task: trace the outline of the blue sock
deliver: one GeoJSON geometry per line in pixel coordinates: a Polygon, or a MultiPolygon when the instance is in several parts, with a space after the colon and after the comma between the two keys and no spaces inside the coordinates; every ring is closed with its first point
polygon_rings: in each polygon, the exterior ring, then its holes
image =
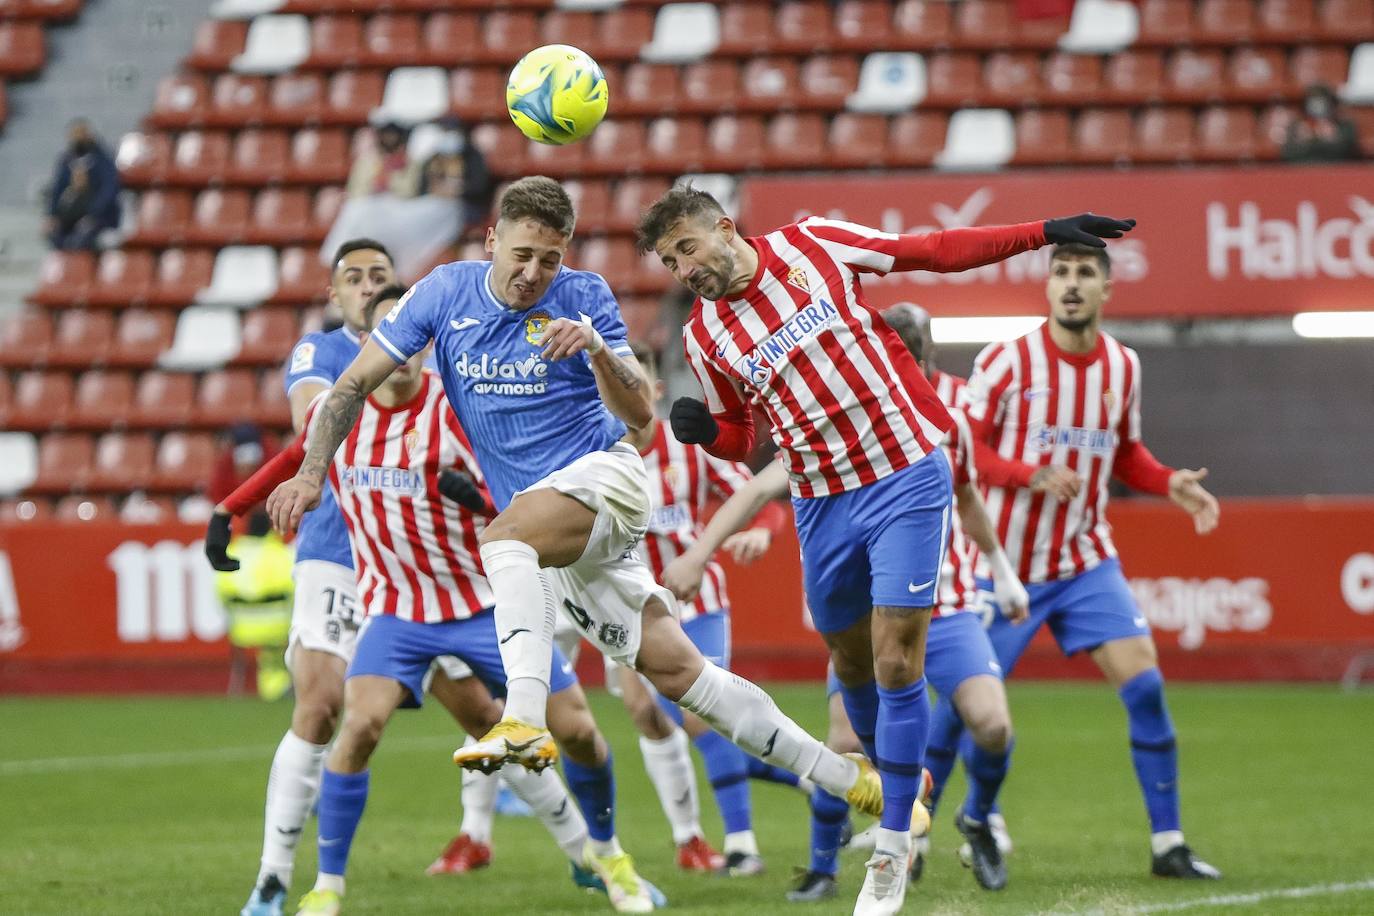
{"type": "Polygon", "coordinates": [[[922,676],[911,685],[890,690],[878,686],[877,691],[880,700],[876,734],[877,755],[875,763],[882,777],[884,808],[879,824],[885,829],[903,832],[909,831],[912,810],[918,791],[931,714],[925,680],[922,676]]]}
{"type": "Polygon", "coordinates": [[[878,688],[875,681],[871,681],[855,688],[840,684],[840,692],[847,715],[866,755],[874,762],[879,758],[875,740],[880,705],[878,688]]]}
{"type": "Polygon", "coordinates": [[[748,778],[795,787],[799,784],[800,777],[796,774],[765,762],[755,757],[747,756],[748,778]]]}
{"type": "Polygon", "coordinates": [[[606,760],[602,766],[591,768],[585,767],[565,756],[563,760],[564,773],[567,784],[586,820],[590,839],[607,842],[615,836],[615,785],[611,754],[608,747],[606,760]]]}
{"type": "Polygon", "coordinates": [[[694,739],[694,744],[701,754],[727,834],[751,830],[752,824],[750,791],[748,781],[748,755],[733,743],[715,731],[708,731],[694,739]]]}
{"type": "Polygon", "coordinates": [[[352,841],[364,811],[369,790],[370,771],[366,770],[356,774],[342,774],[333,772],[327,768],[323,768],[318,805],[318,849],[319,871],[324,874],[344,876],[352,841]]]}
{"type": "Polygon", "coordinates": [[[930,798],[933,813],[936,807],[959,754],[960,737],[964,730],[963,722],[948,699],[942,696],[937,703],[932,713],[930,730],[925,758],[925,765],[932,775],[933,786],[930,798]]]}
{"type": "Polygon", "coordinates": [[[1145,801],[1152,833],[1181,830],[1177,754],[1174,728],[1165,702],[1163,676],[1157,667],[1139,674],[1121,686],[1119,695],[1127,710],[1132,759],[1145,801]]]}
{"type": "Polygon", "coordinates": [[[964,816],[979,823],[986,823],[989,815],[993,811],[998,794],[1009,770],[1011,745],[1004,751],[999,753],[983,749],[975,743],[965,762],[969,785],[969,791],[963,807],[964,816]]]}
{"type": "Polygon", "coordinates": [[[843,800],[818,788],[813,791],[811,798],[811,850],[810,871],[834,877],[837,872],[837,861],[840,840],[849,811],[849,805],[843,800]]]}

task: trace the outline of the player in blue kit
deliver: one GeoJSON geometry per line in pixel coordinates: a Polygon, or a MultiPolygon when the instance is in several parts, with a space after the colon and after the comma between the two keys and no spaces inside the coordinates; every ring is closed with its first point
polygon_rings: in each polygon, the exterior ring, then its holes
{"type": "MultiPolygon", "coordinates": [[[[480,741],[455,753],[455,761],[470,768],[513,760],[535,769],[555,761],[557,752],[545,726],[554,617],[560,606],[604,654],[641,670],[661,693],[696,714],[752,754],[797,773],[869,812],[881,809],[881,783],[867,759],[836,755],[795,724],[755,685],[709,663],[681,631],[672,594],[657,583],[635,548],[647,529],[650,501],[644,463],[625,435],[652,422],[651,389],[630,350],[617,304],[603,278],[562,264],[576,220],[565,189],[549,178],[531,177],[512,183],[501,199],[498,224],[487,233],[491,261],[464,261],[441,266],[416,285],[377,328],[319,409],[316,430],[298,476],[278,487],[268,502],[269,513],[282,530],[292,530],[306,511],[317,505],[330,458],[359,415],[366,398],[398,365],[432,341],[447,397],[467,432],[499,513],[483,534],[480,554],[495,597],[496,621],[508,683],[505,718],[480,741]]],[[[618,855],[619,849],[597,849],[596,856],[618,855]]]]}

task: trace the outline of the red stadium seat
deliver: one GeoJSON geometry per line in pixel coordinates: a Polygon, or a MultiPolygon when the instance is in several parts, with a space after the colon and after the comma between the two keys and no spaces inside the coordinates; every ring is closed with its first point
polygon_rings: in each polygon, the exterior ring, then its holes
{"type": "Polygon", "coordinates": [[[945,145],[949,116],[942,112],[916,111],[901,114],[894,118],[889,125],[887,148],[887,164],[891,168],[929,166],[945,145]]]}
{"type": "Polygon", "coordinates": [[[1374,5],[1364,0],[1318,0],[1317,14],[1320,37],[1324,40],[1349,43],[1353,42],[1374,40],[1374,5]]]}
{"type": "Polygon", "coordinates": [[[1217,101],[1223,96],[1223,82],[1224,60],[1220,51],[1215,49],[1181,49],[1170,56],[1166,72],[1165,97],[1172,101],[1192,102],[1217,101]]]}
{"type": "Polygon", "coordinates": [[[769,4],[760,2],[741,2],[723,5],[720,9],[720,43],[715,51],[717,55],[750,57],[770,53],[774,46],[774,13],[769,4]]]}
{"type": "Polygon", "coordinates": [[[120,314],[113,344],[108,355],[108,365],[139,368],[152,366],[160,354],[170,347],[173,338],[174,318],[171,314],[135,308],[126,310],[120,314]]]}
{"type": "Polygon", "coordinates": [[[1194,40],[1200,43],[1228,45],[1240,44],[1251,39],[1255,30],[1255,3],[1251,0],[1199,0],[1195,21],[1194,40]]]}
{"type": "Polygon", "coordinates": [[[46,24],[74,19],[80,14],[84,0],[8,0],[0,4],[0,10],[7,18],[44,20],[46,24]]]}
{"type": "Polygon", "coordinates": [[[234,359],[235,364],[260,366],[267,365],[280,365],[289,353],[297,337],[296,312],[288,308],[260,308],[246,312],[243,320],[241,349],[234,359]]]}
{"type": "Polygon", "coordinates": [[[154,278],[154,254],[150,251],[112,249],[104,252],[100,256],[95,277],[86,299],[90,305],[117,308],[145,303],[154,278]]]}
{"type": "MultiPolygon", "coordinates": [[[[482,152],[493,174],[499,178],[513,178],[521,176],[529,144],[518,131],[510,129],[507,125],[490,123],[479,125],[472,130],[471,138],[482,152]]],[[[590,142],[609,129],[612,122],[602,124],[592,135],[590,142]]]]}
{"type": "Polygon", "coordinates": [[[1232,52],[1228,61],[1226,95],[1229,100],[1258,102],[1275,101],[1285,97],[1288,89],[1287,62],[1282,51],[1272,48],[1255,49],[1251,48],[1241,48],[1232,52]]]}
{"type": "Polygon", "coordinates": [[[7,429],[5,422],[12,405],[13,391],[8,373],[0,372],[0,429],[7,429]]]}
{"type": "Polygon", "coordinates": [[[1156,51],[1125,51],[1109,57],[1104,74],[1101,101],[1139,104],[1160,99],[1164,92],[1164,67],[1162,54],[1156,51]]]}
{"type": "Polygon", "coordinates": [[[837,48],[843,50],[865,52],[875,49],[875,36],[888,36],[892,27],[892,7],[886,0],[842,0],[835,6],[834,19],[834,41],[837,48]]]}
{"type": "Polygon", "coordinates": [[[0,21],[0,75],[11,76],[24,76],[36,73],[42,69],[46,61],[46,53],[42,24],[31,21],[0,21]]]}
{"type": "Polygon", "coordinates": [[[567,44],[582,49],[596,59],[601,59],[597,38],[598,28],[598,18],[596,13],[576,10],[563,10],[555,8],[543,14],[539,19],[539,40],[536,44],[567,44]]]}
{"type": "Polygon", "coordinates": [[[304,190],[269,188],[258,193],[253,202],[251,219],[244,239],[250,244],[290,245],[307,242],[318,243],[324,240],[325,232],[318,232],[311,218],[309,194],[304,190]]]}
{"type": "Polygon", "coordinates": [[[832,16],[829,6],[821,0],[788,0],[776,7],[773,51],[792,54],[802,54],[828,50],[835,44],[832,32],[832,16]]]}
{"type": "Polygon", "coordinates": [[[1131,117],[1128,111],[1120,110],[1087,109],[1080,114],[1074,125],[1072,148],[1079,163],[1116,163],[1130,160],[1133,143],[1131,117]]]}
{"type": "Polygon", "coordinates": [[[1227,162],[1252,159],[1256,157],[1258,147],[1256,118],[1253,110],[1247,107],[1217,107],[1206,108],[1198,118],[1196,158],[1202,161],[1216,161],[1227,162]]]}
{"type": "Polygon", "coordinates": [[[1018,107],[1037,101],[1045,91],[1040,80],[1040,63],[1034,52],[1019,51],[1015,52],[996,52],[985,58],[982,79],[985,99],[996,107],[1018,107]]]}
{"type": "Polygon", "coordinates": [[[37,521],[47,521],[53,518],[53,507],[49,499],[40,496],[0,500],[0,526],[22,525],[37,521]]]}
{"type": "Polygon", "coordinates": [[[744,66],[742,74],[742,85],[743,93],[740,99],[740,109],[767,113],[795,107],[797,95],[798,69],[796,62],[789,58],[775,57],[750,59],[744,66]]]}
{"type": "Polygon", "coordinates": [[[588,168],[598,174],[627,174],[642,171],[647,163],[646,137],[647,133],[645,122],[640,119],[606,121],[593,133],[585,145],[589,146],[588,168]]]}
{"type": "Polygon", "coordinates": [[[212,189],[203,192],[197,197],[191,223],[187,230],[187,240],[189,244],[219,246],[241,243],[244,239],[247,231],[251,206],[250,192],[238,189],[226,190],[212,189]]]}
{"type": "Polygon", "coordinates": [[[329,270],[320,260],[315,249],[293,247],[282,251],[280,259],[278,289],[271,299],[271,303],[296,305],[325,301],[329,282],[329,270]]]}
{"type": "Polygon", "coordinates": [[[679,104],[682,111],[690,113],[705,113],[732,112],[737,110],[741,93],[741,74],[739,66],[734,61],[709,59],[690,64],[684,69],[681,80],[682,96],[679,104]]]}
{"type": "Polygon", "coordinates": [[[184,425],[191,415],[194,401],[195,378],[192,374],[180,372],[172,373],[154,370],[142,373],[138,381],[133,406],[128,416],[129,424],[134,427],[155,428],[174,428],[184,425]]]}
{"type": "Polygon", "coordinates": [[[733,172],[762,167],[764,160],[764,127],[761,117],[724,115],[715,118],[709,123],[707,135],[706,166],[707,171],[733,172]]]}
{"type": "Polygon", "coordinates": [[[287,164],[285,176],[287,181],[311,184],[334,184],[346,181],[351,163],[347,133],[338,129],[307,129],[294,132],[291,139],[290,157],[287,164]]]}
{"type": "Polygon", "coordinates": [[[674,175],[702,171],[706,160],[706,132],[704,123],[699,119],[663,117],[654,120],[649,127],[645,144],[646,160],[645,171],[674,175]]]}
{"type": "Polygon", "coordinates": [[[981,89],[981,76],[978,55],[966,52],[949,53],[938,53],[928,57],[927,68],[927,93],[923,104],[935,107],[976,107],[981,89]]]}
{"type": "Polygon", "coordinates": [[[619,93],[615,99],[616,113],[624,115],[651,115],[676,113],[679,106],[678,96],[681,79],[677,67],[666,65],[637,62],[628,66],[619,86],[619,93]]]}
{"type": "Polygon", "coordinates": [[[8,118],[8,95],[4,81],[0,79],[0,129],[2,129],[4,124],[8,118]]]}
{"type": "Polygon", "coordinates": [[[114,313],[107,311],[72,309],[61,312],[55,328],[48,365],[76,369],[102,365],[106,362],[113,343],[116,338],[114,313]]]}
{"type": "Polygon", "coordinates": [[[1257,30],[1259,39],[1287,44],[1310,41],[1317,33],[1315,14],[1312,0],[1260,0],[1257,17],[1257,30]]]}
{"type": "Polygon", "coordinates": [[[1089,104],[1099,98],[1103,76],[1101,59],[1097,56],[1066,53],[1054,53],[1047,58],[1043,67],[1043,90],[1047,100],[1072,105],[1089,104]]]}
{"type": "MultiPolygon", "coordinates": [[[[607,184],[603,181],[595,180],[571,180],[563,184],[574,206],[579,226],[601,227],[605,226],[610,204],[610,197],[607,184]]],[[[635,181],[638,179],[627,179],[627,181],[635,181]]]]}
{"type": "Polygon", "coordinates": [[[1134,160],[1145,162],[1179,162],[1191,160],[1193,155],[1194,117],[1188,109],[1153,107],[1145,110],[1140,114],[1136,126],[1136,140],[1130,157],[1134,160]]]}
{"type": "Polygon", "coordinates": [[[39,443],[38,472],[36,480],[25,490],[26,494],[61,494],[84,485],[90,476],[94,455],[94,443],[89,435],[78,433],[49,433],[41,437],[39,443]]]}
{"type": "Polygon", "coordinates": [[[307,237],[322,241],[327,235],[347,198],[345,188],[335,186],[322,188],[315,196],[311,208],[309,233],[307,237]]]}
{"type": "Polygon", "coordinates": [[[953,36],[951,5],[945,0],[899,0],[893,14],[893,29],[888,38],[892,50],[932,50],[949,46],[953,36]]]}
{"type": "Polygon", "coordinates": [[[241,421],[250,421],[254,419],[256,410],[256,378],[252,370],[244,369],[212,371],[201,380],[194,408],[193,422],[197,425],[206,427],[223,428],[241,421]]]}
{"type": "Polygon", "coordinates": [[[498,8],[486,15],[482,29],[483,41],[478,53],[493,63],[512,64],[529,50],[540,45],[537,15],[530,11],[504,9],[498,8]]]}
{"type": "Polygon", "coordinates": [[[29,367],[44,364],[53,345],[54,325],[51,313],[36,309],[27,309],[0,321],[0,367],[7,368],[29,367]]]}
{"type": "Polygon", "coordinates": [[[156,189],[143,192],[139,197],[133,233],[126,239],[126,245],[147,245],[157,247],[178,243],[182,240],[191,215],[192,196],[189,191],[156,189]]]}
{"type": "Polygon", "coordinates": [[[1374,109],[1367,106],[1358,106],[1350,108],[1350,115],[1355,124],[1359,143],[1362,150],[1367,156],[1369,151],[1374,150],[1374,109]]]}
{"type": "Polygon", "coordinates": [[[670,186],[670,181],[664,178],[645,177],[625,179],[618,183],[612,195],[609,210],[602,223],[608,231],[627,233],[632,232],[643,214],[670,186]]]}
{"type": "Polygon", "coordinates": [[[480,31],[478,14],[471,12],[461,12],[442,10],[428,16],[421,25],[420,44],[414,64],[425,66],[459,66],[469,63],[480,49],[480,31]]]}
{"type": "Polygon", "coordinates": [[[644,7],[611,8],[602,14],[596,45],[598,61],[631,61],[637,59],[641,48],[652,39],[654,20],[654,10],[644,7]]]}
{"type": "Polygon", "coordinates": [[[279,366],[264,372],[259,381],[257,405],[258,422],[267,429],[281,430],[289,433],[292,424],[290,406],[285,394],[283,379],[283,368],[279,366]]]}
{"type": "Polygon", "coordinates": [[[196,74],[175,74],[162,79],[158,84],[151,113],[147,122],[159,127],[182,128],[201,125],[210,106],[210,91],[206,78],[196,74]]]}
{"type": "Polygon", "coordinates": [[[256,186],[281,180],[286,172],[289,152],[289,140],[287,131],[251,128],[240,132],[234,139],[226,175],[226,179],[234,183],[256,186]]]}
{"type": "Polygon", "coordinates": [[[627,238],[591,238],[583,243],[571,266],[600,274],[614,291],[629,290],[635,283],[638,261],[633,245],[627,238]]]}
{"type": "Polygon", "coordinates": [[[356,126],[366,124],[372,111],[381,104],[384,88],[384,75],[377,71],[342,70],[331,77],[325,108],[322,113],[322,122],[327,124],[356,126]]]}
{"type": "Polygon", "coordinates": [[[94,272],[94,259],[90,252],[51,251],[45,257],[41,266],[39,287],[27,297],[30,303],[48,306],[68,306],[85,304],[94,272]]]}
{"type": "MultiPolygon", "coordinates": [[[[587,156],[586,143],[575,143],[559,146],[536,143],[530,143],[527,150],[526,167],[532,174],[541,174],[556,178],[572,177],[584,173],[584,163],[587,156]]],[[[603,161],[603,171],[614,169],[617,163],[603,161]]],[[[606,129],[604,124],[598,131],[606,129]]],[[[585,171],[594,171],[588,167],[585,171]]]]}
{"type": "Polygon", "coordinates": [[[1350,54],[1345,47],[1309,45],[1294,49],[1289,64],[1290,82],[1293,91],[1300,92],[1308,86],[1319,83],[1335,88],[1343,84],[1348,74],[1350,54]]]}
{"type": "Polygon", "coordinates": [[[1016,23],[1010,4],[1001,0],[963,0],[954,7],[955,32],[953,39],[953,46],[981,50],[994,50],[1012,46],[1016,23]]]}
{"type": "Polygon", "coordinates": [[[506,75],[497,67],[461,67],[452,71],[450,78],[450,109],[454,114],[468,122],[505,118],[505,91],[506,75]]]}
{"type": "Polygon", "coordinates": [[[1061,165],[1071,163],[1073,156],[1070,134],[1070,121],[1067,111],[1052,109],[1048,110],[1028,109],[1016,115],[1016,150],[1013,161],[1019,165],[1061,165]]]}
{"type": "Polygon", "coordinates": [[[1191,43],[1193,32],[1193,0],[1141,0],[1139,16],[1139,35],[1136,43],[1141,46],[1170,47],[1191,43]]]}
{"type": "Polygon", "coordinates": [[[362,20],[353,15],[322,15],[311,18],[310,54],[303,66],[311,69],[334,70],[357,66],[363,57],[362,20]]]}
{"type": "Polygon", "coordinates": [[[133,403],[134,381],[131,372],[92,370],[81,374],[76,384],[72,410],[67,422],[72,428],[86,430],[105,430],[123,425],[133,403]]]}
{"type": "Polygon", "coordinates": [[[830,168],[843,169],[855,169],[880,167],[885,163],[888,126],[886,116],[843,112],[835,116],[830,126],[826,152],[826,163],[830,168]]]}
{"type": "Polygon", "coordinates": [[[364,28],[361,65],[386,68],[413,65],[418,57],[422,43],[420,21],[418,15],[380,13],[368,20],[364,28]]]}
{"type": "Polygon", "coordinates": [[[765,162],[769,169],[814,169],[820,167],[825,141],[825,124],[821,116],[813,114],[782,114],[771,119],[767,127],[765,153],[765,162]]]}
{"type": "Polygon", "coordinates": [[[97,440],[90,475],[86,485],[92,492],[126,493],[143,487],[152,474],[154,450],[153,438],[145,433],[108,432],[97,440]]]}
{"type": "Polygon", "coordinates": [[[322,115],[326,91],[324,78],[320,73],[283,73],[274,77],[269,91],[267,107],[262,116],[265,123],[280,125],[295,126],[317,122],[322,115]]]}
{"type": "Polygon", "coordinates": [[[116,162],[125,185],[131,187],[145,186],[150,183],[163,180],[172,163],[172,138],[162,133],[131,133],[122,138],[116,157],[116,162]]]}
{"type": "Polygon", "coordinates": [[[148,298],[151,305],[182,307],[192,302],[199,291],[209,286],[213,270],[214,252],[201,249],[184,249],[178,248],[164,251],[159,258],[157,279],[150,290],[148,298]]]}
{"type": "Polygon", "coordinates": [[[53,519],[66,522],[113,521],[118,520],[118,512],[113,499],[107,496],[84,494],[71,494],[58,499],[53,511],[53,519]]]}
{"type": "Polygon", "coordinates": [[[10,410],[5,422],[6,428],[13,430],[42,431],[61,427],[70,413],[73,396],[73,383],[71,375],[65,372],[45,372],[37,370],[22,372],[18,377],[12,393],[10,410]]]}
{"type": "Polygon", "coordinates": [[[226,70],[234,58],[244,51],[249,22],[238,20],[206,19],[198,25],[194,38],[192,51],[186,60],[187,65],[200,70],[217,71],[226,70]]]}
{"type": "Polygon", "coordinates": [[[797,106],[830,112],[843,109],[847,99],[857,89],[859,77],[859,63],[853,56],[818,55],[805,60],[800,72],[800,95],[797,106]]]}
{"type": "Polygon", "coordinates": [[[221,180],[227,170],[230,148],[229,135],[218,131],[188,131],[179,136],[175,145],[173,159],[167,175],[168,182],[184,186],[201,187],[221,180]]]}
{"type": "Polygon", "coordinates": [[[208,126],[239,127],[261,123],[267,108],[268,84],[266,77],[226,73],[216,77],[213,85],[211,108],[205,119],[208,126]]]}

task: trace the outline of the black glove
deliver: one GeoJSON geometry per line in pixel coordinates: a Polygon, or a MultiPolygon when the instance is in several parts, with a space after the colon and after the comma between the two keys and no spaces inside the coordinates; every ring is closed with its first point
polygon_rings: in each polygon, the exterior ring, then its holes
{"type": "Polygon", "coordinates": [[[1046,220],[1044,226],[1046,241],[1055,244],[1077,243],[1095,247],[1104,248],[1107,244],[1102,240],[1119,238],[1132,229],[1137,222],[1133,219],[1122,220],[1088,213],[1063,218],[1046,220]]]}
{"type": "Polygon", "coordinates": [[[236,571],[241,567],[238,560],[227,555],[227,547],[231,539],[231,530],[232,516],[217,512],[211,515],[205,538],[205,553],[212,567],[217,571],[226,572],[236,571]]]}
{"type": "Polygon", "coordinates": [[[445,469],[440,472],[438,486],[440,493],[448,499],[474,512],[482,512],[487,508],[487,502],[481,490],[472,477],[465,473],[449,469],[445,469]]]}
{"type": "Polygon", "coordinates": [[[685,444],[708,444],[715,441],[719,433],[719,426],[704,402],[688,397],[683,397],[674,402],[669,414],[670,425],[675,438],[685,444]]]}

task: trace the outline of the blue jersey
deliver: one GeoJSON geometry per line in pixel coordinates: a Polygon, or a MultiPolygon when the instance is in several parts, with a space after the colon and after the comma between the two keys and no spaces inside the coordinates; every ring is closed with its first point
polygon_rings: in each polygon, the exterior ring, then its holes
{"type": "MultiPolygon", "coordinates": [[[[329,332],[315,332],[305,335],[295,346],[288,360],[284,382],[288,397],[296,386],[305,383],[317,383],[330,388],[362,349],[359,339],[349,330],[342,327],[329,332]]],[[[332,487],[326,486],[322,491],[320,505],[303,517],[295,543],[297,561],[308,560],[323,560],[353,569],[353,560],[347,528],[332,487]]]]}
{"type": "Polygon", "coordinates": [[[592,451],[604,450],[624,436],[627,427],[603,405],[586,354],[550,363],[542,359],[539,341],[549,320],[563,317],[578,321],[587,316],[614,354],[631,355],[617,301],[601,275],[562,267],[541,300],[525,312],[509,309],[490,291],[490,262],[460,261],[440,266],[414,286],[372,333],[372,339],[400,363],[435,340],[435,356],[447,396],[469,438],[497,508],[504,508],[516,493],[592,451]]]}

